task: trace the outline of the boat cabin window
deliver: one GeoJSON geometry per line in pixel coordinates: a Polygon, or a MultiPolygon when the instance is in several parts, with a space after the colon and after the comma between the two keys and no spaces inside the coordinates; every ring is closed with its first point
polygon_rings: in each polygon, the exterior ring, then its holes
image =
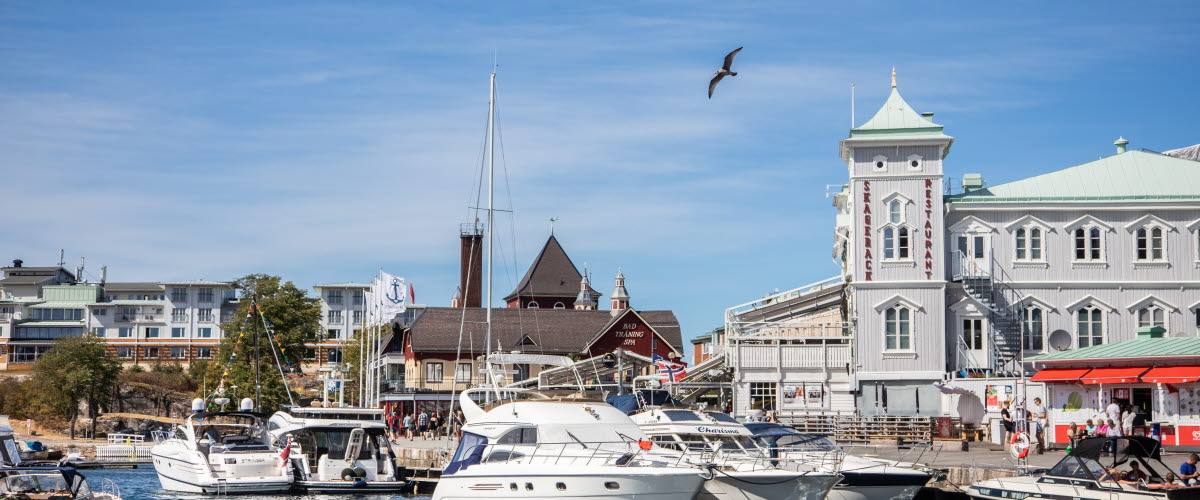
{"type": "Polygon", "coordinates": [[[498,440],[496,444],[503,445],[524,444],[531,445],[537,444],[537,429],[534,427],[523,427],[510,430],[506,433],[498,440]]]}
{"type": "Polygon", "coordinates": [[[460,470],[480,462],[484,449],[487,448],[488,442],[486,437],[468,432],[464,432],[454,456],[444,470],[442,475],[450,475],[460,470]]]}
{"type": "Polygon", "coordinates": [[[692,450],[700,450],[720,448],[728,450],[754,450],[758,448],[750,439],[744,436],[730,435],[678,434],[680,440],[688,443],[688,448],[692,450]]]}
{"type": "MultiPolygon", "coordinates": [[[[346,453],[349,442],[352,429],[339,430],[322,430],[313,432],[313,434],[318,454],[327,454],[329,459],[340,460],[346,459],[346,453]]],[[[368,459],[372,458],[373,448],[365,445],[361,447],[357,459],[368,459]]]]}
{"type": "Polygon", "coordinates": [[[730,415],[725,413],[711,412],[705,414],[714,420],[719,422],[734,423],[740,423],[730,415]]]}
{"type": "Polygon", "coordinates": [[[677,422],[682,421],[701,421],[700,417],[695,412],[686,410],[663,410],[662,413],[671,421],[677,422]]]}

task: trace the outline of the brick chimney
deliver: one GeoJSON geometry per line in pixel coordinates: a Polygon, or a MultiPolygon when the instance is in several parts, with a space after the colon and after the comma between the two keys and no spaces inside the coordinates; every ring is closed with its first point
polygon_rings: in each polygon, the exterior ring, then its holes
{"type": "Polygon", "coordinates": [[[453,307],[460,307],[476,308],[481,307],[482,279],[482,257],[483,225],[477,221],[473,223],[461,224],[460,229],[460,282],[457,296],[460,300],[453,307]]]}

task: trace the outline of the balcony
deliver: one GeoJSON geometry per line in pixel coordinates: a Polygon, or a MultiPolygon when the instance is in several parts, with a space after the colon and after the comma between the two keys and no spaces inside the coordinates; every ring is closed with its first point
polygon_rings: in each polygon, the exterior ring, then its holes
{"type": "Polygon", "coordinates": [[[119,312],[114,315],[114,321],[121,323],[162,323],[164,319],[164,313],[123,313],[119,312]]]}
{"type": "Polygon", "coordinates": [[[208,314],[210,315],[198,315],[197,321],[200,323],[213,323],[215,319],[214,315],[208,314]]]}
{"type": "Polygon", "coordinates": [[[0,312],[0,322],[5,322],[9,321],[20,318],[17,318],[15,313],[7,312],[0,312]]]}
{"type": "Polygon", "coordinates": [[[171,323],[187,323],[189,320],[189,316],[186,314],[172,314],[171,319],[171,323]]]}
{"type": "Polygon", "coordinates": [[[756,323],[751,328],[737,328],[745,325],[734,324],[733,333],[728,336],[728,344],[721,350],[714,349],[715,353],[725,351],[730,358],[730,364],[743,369],[776,368],[838,369],[845,370],[852,362],[853,344],[852,325],[844,322],[821,322],[808,320],[756,323]]]}

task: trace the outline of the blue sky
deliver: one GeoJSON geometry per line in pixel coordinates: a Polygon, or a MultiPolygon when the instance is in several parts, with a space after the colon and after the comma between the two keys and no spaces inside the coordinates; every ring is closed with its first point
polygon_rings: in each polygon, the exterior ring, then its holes
{"type": "Polygon", "coordinates": [[[1002,2],[698,3],[470,2],[0,2],[0,184],[6,218],[0,259],[22,258],[30,265],[51,265],[64,247],[71,266],[86,255],[92,276],[105,264],[112,280],[227,279],[253,272],[277,273],[302,285],[368,279],[378,266],[413,279],[419,302],[446,306],[457,282],[457,225],[470,216],[486,114],[488,74],[498,55],[504,181],[498,198],[515,211],[497,223],[497,296],[508,293],[548,235],[548,217],[559,217],[555,233],[578,265],[589,264],[595,288],[607,294],[618,266],[624,267],[635,308],[674,309],[689,339],[720,324],[725,307],[837,274],[830,257],[834,211],[825,196],[826,185],[846,182],[837,147],[850,125],[849,86],[856,83],[859,124],[883,104],[893,64],[905,99],[920,111],[931,111],[957,140],[946,164],[948,178],[979,171],[991,185],[1111,155],[1113,140],[1123,135],[1136,147],[1165,150],[1199,143],[1200,5],[1195,2],[1002,2]],[[712,101],[705,98],[706,83],[726,51],[746,46],[712,101]]]}

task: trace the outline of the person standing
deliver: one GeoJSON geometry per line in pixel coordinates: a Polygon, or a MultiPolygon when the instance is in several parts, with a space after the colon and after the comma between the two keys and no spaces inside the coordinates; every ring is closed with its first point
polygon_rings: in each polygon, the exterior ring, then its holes
{"type": "Polygon", "coordinates": [[[1121,425],[1125,436],[1129,436],[1133,434],[1134,421],[1136,417],[1136,413],[1132,405],[1126,405],[1125,411],[1122,415],[1121,425]]]}
{"type": "Polygon", "coordinates": [[[419,435],[423,438],[427,438],[429,427],[429,415],[426,411],[422,410],[417,419],[417,431],[419,435]]]}
{"type": "Polygon", "coordinates": [[[1179,469],[1179,479],[1186,485],[1190,486],[1200,476],[1197,472],[1196,464],[1200,461],[1200,456],[1194,453],[1190,455],[1187,461],[1182,464],[1179,469]]]}
{"type": "Polygon", "coordinates": [[[1002,444],[1008,443],[1014,431],[1014,420],[1009,409],[1010,405],[1009,401],[1002,402],[1001,417],[1003,420],[1003,425],[1004,433],[1002,439],[1002,444]]]}
{"type": "Polygon", "coordinates": [[[462,428],[465,421],[462,410],[457,410],[454,416],[454,434],[456,439],[462,439],[462,428]]]}
{"type": "Polygon", "coordinates": [[[1040,454],[1043,453],[1044,447],[1043,437],[1047,422],[1047,410],[1042,404],[1040,397],[1034,397],[1032,406],[1028,409],[1032,418],[1030,432],[1035,440],[1036,446],[1036,452],[1040,454]]]}
{"type": "Polygon", "coordinates": [[[410,441],[413,440],[414,435],[413,430],[413,416],[409,414],[406,414],[403,420],[404,427],[406,436],[410,441]]]}
{"type": "Polygon", "coordinates": [[[1121,407],[1119,403],[1114,398],[1111,403],[1106,407],[1106,411],[1107,417],[1110,421],[1115,422],[1121,422],[1121,407]]]}

